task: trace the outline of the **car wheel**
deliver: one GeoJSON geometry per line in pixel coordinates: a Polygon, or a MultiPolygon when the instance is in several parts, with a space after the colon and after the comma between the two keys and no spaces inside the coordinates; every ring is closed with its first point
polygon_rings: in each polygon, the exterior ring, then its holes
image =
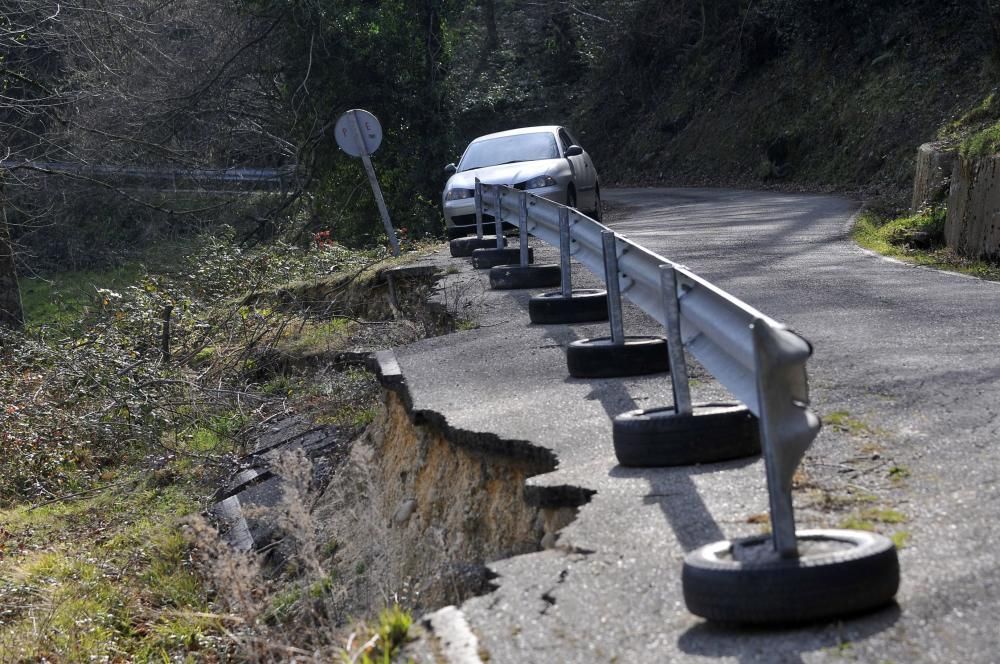
{"type": "MultiPolygon", "coordinates": [[[[520,248],[477,248],[471,254],[471,260],[473,268],[478,269],[488,269],[500,265],[508,265],[519,264],[520,258],[520,248]]],[[[528,248],[528,263],[533,263],[533,248],[528,248]]]]}
{"type": "Polygon", "coordinates": [[[566,203],[567,207],[573,208],[575,209],[577,205],[577,199],[575,190],[571,185],[567,191],[567,201],[566,203]]]}
{"type": "Polygon", "coordinates": [[[607,291],[602,289],[574,289],[569,297],[564,296],[561,291],[543,293],[532,297],[529,301],[529,317],[533,324],[565,324],[608,320],[607,291]]]}
{"type": "Polygon", "coordinates": [[[595,188],[595,196],[594,209],[592,212],[592,217],[595,221],[602,222],[603,218],[602,204],[600,194],[599,188],[595,188]]]}
{"type": "Polygon", "coordinates": [[[773,549],[770,535],[752,537],[740,540],[715,542],[693,551],[685,558],[682,574],[683,595],[689,611],[706,619],[734,623],[781,624],[809,622],[860,613],[888,604],[897,593],[899,582],[899,562],[894,544],[886,537],[870,532],[851,530],[803,530],[796,533],[799,557],[782,559],[773,549]]]}
{"type": "Polygon", "coordinates": [[[559,265],[551,264],[543,265],[501,265],[492,267],[489,276],[491,288],[495,290],[508,290],[552,287],[559,284],[561,280],[561,271],[559,265]]]}
{"type": "Polygon", "coordinates": [[[610,337],[581,339],[571,343],[567,348],[567,364],[570,375],[577,378],[603,378],[625,376],[634,376],[669,371],[669,363],[666,340],[661,337],[639,336],[626,336],[623,344],[615,345],[610,337]]]}
{"type": "Polygon", "coordinates": [[[471,233],[475,233],[475,227],[470,231],[468,227],[447,227],[446,231],[448,239],[451,240],[467,236],[471,233]]]}
{"type": "MultiPolygon", "coordinates": [[[[452,239],[449,244],[451,257],[469,257],[474,250],[482,248],[497,248],[497,240],[495,236],[485,236],[481,239],[477,237],[467,237],[452,239]]],[[[506,238],[501,238],[501,242],[505,247],[507,244],[506,238]]]]}
{"type": "Polygon", "coordinates": [[[613,439],[616,456],[621,465],[633,467],[654,467],[679,466],[716,462],[753,456],[760,453],[759,427],[756,419],[746,406],[738,403],[711,403],[707,404],[694,404],[692,415],[680,416],[670,407],[628,411],[615,417],[613,421],[613,439]]]}

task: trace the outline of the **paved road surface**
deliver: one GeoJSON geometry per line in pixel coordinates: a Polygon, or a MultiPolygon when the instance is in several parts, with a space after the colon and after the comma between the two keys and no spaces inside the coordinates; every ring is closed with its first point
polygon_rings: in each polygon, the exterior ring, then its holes
{"type": "MultiPolygon", "coordinates": [[[[608,333],[603,326],[528,326],[524,309],[527,294],[483,293],[478,302],[482,328],[396,350],[416,408],[436,411],[457,429],[490,433],[550,450],[560,460],[557,471],[530,480],[539,492],[571,485],[597,492],[560,536],[556,549],[495,562],[498,591],[467,602],[460,608],[491,662],[659,662],[688,661],[789,662],[992,662],[1000,659],[1000,572],[994,527],[1000,511],[1000,285],[889,262],[857,249],[846,237],[857,204],[836,197],[726,191],[661,189],[606,191],[606,199],[623,208],[611,223],[618,231],[691,269],[804,335],[817,348],[809,367],[814,407],[827,423],[806,459],[795,500],[800,527],[833,527],[860,522],[906,542],[900,554],[903,578],[897,604],[870,616],[794,629],[749,631],[707,624],[685,612],[680,591],[680,566],[685,552],[710,541],[760,532],[759,517],[767,508],[762,462],[739,462],[684,469],[628,470],[616,465],[610,441],[610,416],[632,407],[670,404],[669,382],[660,377],[606,381],[580,381],[566,378],[563,347],[574,338],[608,333]],[[469,394],[494,394],[490,408],[469,394]]],[[[722,389],[695,368],[694,399],[723,397],[722,389]]],[[[628,312],[627,332],[658,331],[642,313],[628,312]]]]}

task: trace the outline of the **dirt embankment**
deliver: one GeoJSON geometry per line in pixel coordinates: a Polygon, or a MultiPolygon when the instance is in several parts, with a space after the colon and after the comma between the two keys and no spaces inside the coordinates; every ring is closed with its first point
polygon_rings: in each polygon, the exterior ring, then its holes
{"type": "MultiPolygon", "coordinates": [[[[490,590],[488,562],[541,549],[555,541],[555,533],[575,517],[575,507],[543,505],[544,498],[525,494],[527,478],[555,469],[552,454],[521,443],[500,442],[495,435],[455,430],[433,413],[414,411],[402,376],[389,375],[393,354],[383,352],[369,358],[366,365],[379,375],[380,387],[370,374],[357,398],[366,400],[369,416],[363,428],[328,423],[330,413],[320,408],[262,424],[257,440],[213,510],[235,548],[263,552],[277,574],[288,574],[289,566],[334,578],[323,598],[325,614],[341,626],[396,603],[418,615],[490,590]],[[308,490],[292,477],[304,465],[312,472],[308,490]],[[289,514],[299,514],[293,533],[289,527],[289,514]]],[[[331,302],[358,317],[392,324],[377,344],[367,331],[329,348],[292,354],[279,347],[271,371],[304,371],[314,376],[314,383],[325,391],[347,389],[344,377],[337,377],[337,367],[355,365],[373,349],[449,332],[460,324],[461,302],[430,296],[444,272],[427,265],[398,268],[369,280],[285,289],[273,296],[284,306],[299,306],[303,302],[331,302]]],[[[341,408],[343,399],[332,398],[331,405],[341,408]]]]}
{"type": "Polygon", "coordinates": [[[552,462],[496,453],[457,442],[435,423],[416,421],[397,392],[387,390],[375,421],[354,445],[348,462],[338,470],[313,514],[326,539],[342,542],[337,555],[363,571],[351,579],[358,610],[372,610],[394,594],[405,595],[407,606],[423,611],[455,603],[488,590],[491,576],[483,563],[540,549],[574,516],[571,508],[540,508],[529,503],[524,492],[526,478],[552,469],[552,462]]]}

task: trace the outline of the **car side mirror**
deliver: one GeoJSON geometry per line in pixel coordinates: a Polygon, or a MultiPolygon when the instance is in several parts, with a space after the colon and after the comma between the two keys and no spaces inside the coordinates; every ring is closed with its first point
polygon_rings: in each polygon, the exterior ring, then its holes
{"type": "Polygon", "coordinates": [[[581,155],[584,152],[582,147],[578,145],[570,145],[565,152],[565,157],[572,157],[581,155]]]}
{"type": "Polygon", "coordinates": [[[448,176],[452,175],[457,172],[457,168],[454,163],[450,163],[444,167],[444,171],[448,176]]]}

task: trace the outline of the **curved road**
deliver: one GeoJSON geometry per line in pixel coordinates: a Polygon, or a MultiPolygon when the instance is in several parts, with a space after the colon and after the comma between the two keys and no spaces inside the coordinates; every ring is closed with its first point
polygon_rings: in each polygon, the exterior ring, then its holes
{"type": "MultiPolygon", "coordinates": [[[[607,199],[627,206],[615,229],[696,272],[797,330],[813,343],[816,351],[808,366],[815,408],[826,415],[828,433],[820,438],[805,468],[832,495],[827,516],[860,517],[885,533],[899,532],[907,544],[901,552],[903,583],[899,597],[902,613],[890,631],[852,648],[862,661],[994,661],[997,656],[997,613],[1000,609],[1000,558],[995,531],[1000,504],[1000,284],[889,261],[857,248],[846,235],[857,204],[835,197],[705,190],[639,190],[617,190],[607,199]]],[[[796,499],[809,504],[809,486],[796,499]]]]}

